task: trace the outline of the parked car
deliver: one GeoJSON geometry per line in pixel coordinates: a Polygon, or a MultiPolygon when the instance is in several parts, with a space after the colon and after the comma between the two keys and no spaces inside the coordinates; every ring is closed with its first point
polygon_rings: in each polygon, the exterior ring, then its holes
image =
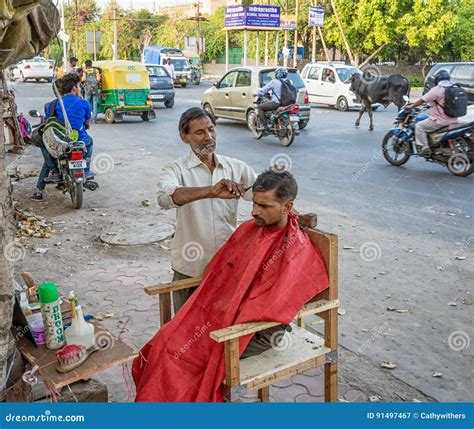
{"type": "MultiPolygon", "coordinates": [[[[201,102],[203,109],[216,118],[225,118],[247,123],[248,128],[252,130],[253,118],[255,114],[255,98],[253,94],[257,89],[264,86],[274,78],[275,67],[240,67],[234,68],[228,72],[218,81],[214,83],[214,86],[205,91],[201,102]]],[[[297,102],[300,106],[298,114],[300,118],[299,123],[299,128],[302,129],[306,127],[310,119],[310,108],[308,96],[304,83],[297,69],[289,68],[289,79],[298,91],[297,102]]]]}
{"type": "Polygon", "coordinates": [[[302,71],[302,77],[307,88],[310,102],[313,103],[323,104],[335,107],[339,110],[345,111],[351,108],[360,108],[360,103],[356,95],[350,89],[350,84],[345,82],[355,73],[362,73],[358,68],[346,65],[341,62],[317,62],[307,64],[302,71]]]}
{"type": "Polygon", "coordinates": [[[165,107],[172,108],[174,104],[175,92],[172,78],[171,77],[163,66],[156,64],[145,64],[146,67],[149,73],[150,87],[150,96],[154,106],[157,103],[164,103],[165,107]]]}
{"type": "Polygon", "coordinates": [[[53,72],[54,66],[42,57],[34,57],[34,58],[21,61],[13,71],[13,76],[15,80],[19,80],[23,82],[29,79],[34,79],[39,82],[42,78],[50,82],[51,82],[53,78],[53,72]]]}
{"type": "Polygon", "coordinates": [[[465,89],[468,94],[468,101],[470,105],[474,104],[474,62],[454,62],[450,63],[437,63],[431,68],[425,80],[423,94],[429,91],[434,86],[434,75],[441,70],[446,70],[450,73],[452,80],[456,82],[461,87],[465,89]]]}

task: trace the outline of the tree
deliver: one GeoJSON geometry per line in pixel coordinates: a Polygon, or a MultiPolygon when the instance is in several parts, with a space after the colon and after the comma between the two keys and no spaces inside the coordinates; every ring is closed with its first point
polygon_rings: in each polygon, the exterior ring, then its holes
{"type": "Polygon", "coordinates": [[[474,38],[474,22],[473,18],[474,4],[474,0],[462,0],[456,10],[458,19],[456,27],[448,34],[450,51],[445,54],[454,53],[455,57],[454,59],[460,59],[464,61],[472,61],[474,58],[474,46],[473,42],[474,38]]]}

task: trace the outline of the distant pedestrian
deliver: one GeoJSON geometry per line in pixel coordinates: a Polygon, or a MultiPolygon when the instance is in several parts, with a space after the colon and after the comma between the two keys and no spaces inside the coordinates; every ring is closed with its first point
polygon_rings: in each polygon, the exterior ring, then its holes
{"type": "Polygon", "coordinates": [[[176,78],[174,65],[172,63],[170,58],[167,58],[166,63],[165,61],[164,67],[172,79],[175,80],[175,78],[176,78]]]}
{"type": "Polygon", "coordinates": [[[84,89],[84,98],[90,103],[92,111],[92,118],[95,124],[97,122],[98,106],[100,90],[101,77],[100,73],[98,69],[92,66],[92,60],[85,60],[85,67],[81,81],[84,89]]]}

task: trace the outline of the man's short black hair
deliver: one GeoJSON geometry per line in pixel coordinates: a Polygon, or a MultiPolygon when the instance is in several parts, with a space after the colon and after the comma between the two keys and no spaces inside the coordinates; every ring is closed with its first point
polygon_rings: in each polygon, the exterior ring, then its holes
{"type": "Polygon", "coordinates": [[[75,62],[73,61],[78,62],[78,59],[76,58],[77,57],[71,56],[69,60],[71,62],[75,62]]]}
{"type": "Polygon", "coordinates": [[[75,86],[80,82],[80,79],[78,75],[74,73],[64,75],[61,79],[60,78],[57,82],[58,88],[61,95],[65,95],[70,93],[75,86]]]}
{"type": "Polygon", "coordinates": [[[90,60],[86,60],[85,63],[85,67],[92,67],[92,61],[90,60]]]}
{"type": "Polygon", "coordinates": [[[189,132],[189,126],[190,122],[196,119],[207,116],[211,120],[214,125],[216,124],[215,119],[203,109],[199,107],[194,107],[188,109],[184,111],[180,118],[179,123],[179,132],[186,134],[190,133],[189,132]]]}
{"type": "Polygon", "coordinates": [[[280,171],[273,169],[268,169],[259,175],[252,187],[252,192],[268,192],[274,189],[277,199],[281,202],[294,201],[297,195],[298,189],[297,183],[292,174],[288,171],[280,171]]]}

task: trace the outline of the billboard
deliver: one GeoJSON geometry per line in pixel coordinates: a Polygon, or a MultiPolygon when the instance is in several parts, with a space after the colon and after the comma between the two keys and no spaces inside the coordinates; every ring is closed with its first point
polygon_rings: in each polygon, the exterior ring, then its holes
{"type": "Polygon", "coordinates": [[[282,15],[281,18],[280,24],[280,28],[284,30],[293,30],[297,29],[297,22],[296,15],[282,15]]]}
{"type": "Polygon", "coordinates": [[[260,5],[253,5],[246,7],[240,6],[230,6],[225,8],[225,28],[240,27],[263,28],[280,28],[280,6],[260,5]]]}
{"type": "Polygon", "coordinates": [[[309,9],[308,25],[312,27],[323,27],[324,19],[324,10],[323,8],[310,6],[309,9]]]}

